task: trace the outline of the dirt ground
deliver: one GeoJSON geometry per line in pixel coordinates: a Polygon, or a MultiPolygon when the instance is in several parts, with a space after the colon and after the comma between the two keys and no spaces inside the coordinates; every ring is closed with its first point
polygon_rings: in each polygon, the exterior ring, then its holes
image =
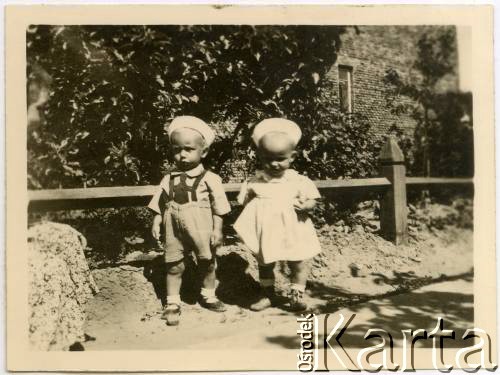
{"type": "MultiPolygon", "coordinates": [[[[311,261],[311,271],[307,294],[307,301],[313,312],[320,314],[342,310],[359,311],[366,309],[372,313],[360,327],[368,326],[368,320],[391,326],[399,313],[401,322],[418,325],[420,317],[431,314],[436,309],[435,305],[452,298],[456,308],[445,307],[442,313],[445,318],[450,314],[463,325],[473,322],[472,271],[473,260],[472,230],[447,226],[439,230],[412,231],[408,245],[398,247],[362,227],[347,229],[340,224],[333,226],[326,226],[318,231],[323,252],[311,261]],[[446,285],[446,295],[427,296],[427,291],[432,293],[433,285],[446,285]],[[399,310],[391,313],[391,307],[399,310]]],[[[84,343],[85,350],[163,349],[210,348],[210,341],[217,340],[217,349],[236,346],[243,348],[260,347],[263,341],[271,345],[287,346],[286,342],[280,341],[283,332],[296,325],[295,315],[282,309],[273,308],[257,313],[247,309],[255,299],[258,286],[256,263],[251,254],[237,243],[218,249],[218,296],[229,306],[226,313],[216,313],[205,310],[196,303],[195,266],[190,266],[186,272],[182,293],[183,307],[180,326],[168,328],[160,317],[164,292],[162,258],[155,252],[130,254],[120,266],[95,269],[91,272],[101,292],[88,304],[86,333],[96,339],[84,343]]],[[[277,283],[281,293],[286,294],[288,269],[285,264],[279,264],[276,270],[277,283]]],[[[291,346],[294,342],[293,329],[288,339],[291,346]]]]}

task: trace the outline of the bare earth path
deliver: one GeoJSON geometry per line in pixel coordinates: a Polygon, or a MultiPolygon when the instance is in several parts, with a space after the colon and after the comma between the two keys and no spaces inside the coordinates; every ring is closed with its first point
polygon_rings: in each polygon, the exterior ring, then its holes
{"type": "MultiPolygon", "coordinates": [[[[90,324],[87,333],[98,336],[96,341],[87,342],[85,346],[87,350],[96,350],[207,349],[275,349],[279,348],[299,349],[300,338],[296,333],[298,326],[294,315],[275,308],[259,313],[249,312],[233,305],[226,314],[219,314],[206,311],[197,306],[185,309],[181,325],[173,328],[166,326],[156,315],[142,322],[135,315],[107,327],[90,324]]],[[[336,314],[342,313],[346,317],[357,314],[342,339],[342,344],[348,347],[368,347],[362,336],[371,328],[381,328],[387,330],[394,337],[396,346],[400,346],[402,338],[401,329],[431,329],[435,327],[438,315],[444,318],[446,329],[455,329],[458,338],[466,328],[473,328],[473,290],[471,277],[465,276],[455,280],[434,283],[407,293],[371,300],[337,310],[332,309],[331,313],[336,314]]],[[[460,341],[448,340],[447,345],[451,347],[460,345],[460,341]]],[[[417,346],[425,345],[425,341],[417,341],[417,346]]],[[[334,322],[338,319],[335,315],[334,322]]]]}
{"type": "MultiPolygon", "coordinates": [[[[457,337],[461,336],[462,331],[473,326],[472,231],[451,229],[421,239],[415,244],[398,248],[372,235],[355,234],[331,239],[323,236],[324,256],[314,261],[307,300],[315,314],[341,313],[345,316],[356,315],[342,341],[343,345],[354,347],[366,347],[363,337],[369,328],[381,328],[392,334],[398,346],[402,338],[401,329],[433,329],[439,315],[444,319],[446,329],[457,329],[457,337]],[[354,273],[350,267],[353,261],[360,270],[354,273]],[[342,248],[335,245],[347,240],[348,245],[342,248]]],[[[299,347],[300,338],[296,333],[297,328],[296,315],[275,307],[257,314],[246,308],[255,291],[255,266],[245,253],[235,247],[224,249],[219,256],[219,293],[230,309],[225,313],[213,313],[202,308],[193,300],[185,299],[180,326],[168,328],[160,317],[161,276],[155,281],[154,271],[139,264],[97,269],[91,271],[101,292],[88,304],[86,333],[97,339],[83,343],[86,350],[215,349],[277,349],[284,348],[295,349],[299,347]]],[[[279,282],[285,280],[286,269],[277,271],[279,282]]],[[[448,346],[461,345],[460,341],[449,340],[448,346]]],[[[430,344],[423,341],[416,345],[430,344]]]]}

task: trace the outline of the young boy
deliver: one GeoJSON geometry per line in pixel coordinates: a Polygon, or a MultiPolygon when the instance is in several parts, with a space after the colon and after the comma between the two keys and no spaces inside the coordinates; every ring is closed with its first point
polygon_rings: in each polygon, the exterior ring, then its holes
{"type": "Polygon", "coordinates": [[[167,325],[178,325],[181,311],[180,290],[182,276],[185,269],[184,260],[186,251],[194,251],[197,258],[198,269],[202,282],[200,305],[212,311],[221,312],[226,310],[225,305],[215,297],[216,269],[214,250],[222,244],[222,230],[223,216],[231,210],[219,176],[204,169],[202,161],[215,137],[214,132],[205,122],[193,116],[182,116],[174,119],[167,130],[171,145],[171,150],[175,163],[175,168],[163,178],[148,207],[156,213],[152,227],[152,234],[155,239],[160,239],[160,230],[163,225],[165,238],[164,255],[167,269],[166,280],[167,299],[162,318],[166,320],[167,325]]]}

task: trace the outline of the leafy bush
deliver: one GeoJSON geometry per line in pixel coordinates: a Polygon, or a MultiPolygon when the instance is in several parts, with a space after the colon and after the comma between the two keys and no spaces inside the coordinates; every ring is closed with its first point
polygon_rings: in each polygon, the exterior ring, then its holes
{"type": "Polygon", "coordinates": [[[474,175],[474,144],[472,110],[472,93],[447,93],[436,97],[433,108],[436,114],[436,118],[429,128],[429,144],[430,151],[429,155],[432,175],[437,176],[445,176],[470,177],[474,175]]]}
{"type": "Polygon", "coordinates": [[[303,126],[303,138],[299,146],[299,156],[295,163],[296,168],[300,171],[315,179],[342,178],[362,178],[371,177],[377,173],[378,161],[378,155],[381,144],[369,133],[370,125],[366,116],[358,113],[344,113],[329,104],[328,95],[334,88],[325,86],[315,100],[314,115],[300,123],[311,123],[315,126],[303,126]]]}
{"type": "Polygon", "coordinates": [[[304,129],[305,136],[304,151],[298,163],[301,169],[310,168],[314,177],[362,175],[367,172],[355,160],[365,160],[366,125],[355,119],[343,120],[321,101],[327,83],[324,77],[335,61],[344,27],[328,26],[38,26],[27,29],[28,83],[30,112],[35,106],[41,113],[28,127],[28,154],[29,188],[39,188],[124,185],[157,183],[168,166],[168,148],[164,127],[175,115],[190,114],[203,118],[218,130],[218,138],[211,150],[207,164],[231,174],[228,164],[246,154],[250,146],[249,135],[252,125],[266,117],[281,116],[297,121],[304,129]],[[336,166],[326,167],[328,158],[312,162],[329,145],[335,145],[338,155],[346,154],[336,166]],[[40,100],[37,91],[48,91],[47,100],[40,100]],[[363,140],[354,140],[352,145],[350,136],[362,136],[363,140]],[[362,146],[359,157],[353,150],[358,145],[362,146]],[[340,127],[348,123],[345,133],[340,127]],[[334,123],[334,131],[327,126],[334,123]]]}
{"type": "Polygon", "coordinates": [[[409,204],[408,222],[410,233],[415,233],[415,231],[424,229],[433,230],[441,230],[448,226],[454,226],[458,228],[473,229],[473,202],[471,198],[455,197],[450,204],[445,205],[439,204],[430,204],[423,208],[419,208],[413,205],[409,204]]]}
{"type": "Polygon", "coordinates": [[[29,217],[30,225],[42,221],[53,221],[68,224],[82,233],[87,240],[86,255],[93,267],[120,260],[130,252],[155,249],[159,250],[156,242],[150,234],[150,227],[152,220],[152,213],[146,208],[127,208],[113,209],[108,208],[104,209],[80,210],[53,212],[41,214],[30,213],[29,217]]]}
{"type": "Polygon", "coordinates": [[[422,35],[417,44],[417,58],[406,75],[393,69],[388,69],[385,76],[387,105],[395,115],[408,114],[417,121],[412,140],[395,126],[393,130],[398,137],[407,161],[409,175],[450,177],[461,176],[473,176],[474,170],[472,115],[472,94],[459,92],[455,89],[451,90],[446,88],[450,75],[454,73],[456,57],[456,48],[455,31],[448,27],[436,27],[422,35]]]}
{"type": "MultiPolygon", "coordinates": [[[[338,88],[325,78],[335,61],[344,27],[316,26],[36,26],[27,29],[28,85],[28,187],[32,189],[157,184],[169,166],[165,125],[176,115],[189,114],[201,117],[215,128],[217,136],[205,163],[226,178],[234,176],[236,168],[248,176],[257,166],[254,150],[249,138],[252,126],[264,118],[279,116],[297,121],[304,133],[294,168],[314,179],[367,177],[374,174],[379,146],[370,135],[368,120],[359,114],[343,114],[335,107],[331,95],[338,88]]],[[[150,235],[151,214],[145,209],[126,208],[63,212],[32,216],[33,221],[40,218],[68,223],[82,232],[89,241],[91,262],[114,261],[143,245],[131,245],[127,238],[143,238],[145,250],[157,247],[150,235]]],[[[326,201],[317,208],[316,216],[329,223],[355,207],[355,199],[337,195],[337,199],[326,201]]]]}

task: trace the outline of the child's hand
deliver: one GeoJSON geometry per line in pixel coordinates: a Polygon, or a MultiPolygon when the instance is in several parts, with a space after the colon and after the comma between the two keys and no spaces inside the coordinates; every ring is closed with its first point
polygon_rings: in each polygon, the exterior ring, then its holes
{"type": "Polygon", "coordinates": [[[162,220],[160,215],[156,215],[153,220],[152,228],[151,230],[153,238],[157,239],[155,240],[160,240],[161,230],[161,222],[162,220]]]}
{"type": "Polygon", "coordinates": [[[294,209],[298,211],[304,211],[304,204],[306,201],[307,200],[305,196],[301,193],[294,201],[294,209]]]}
{"type": "Polygon", "coordinates": [[[317,202],[313,199],[303,200],[299,198],[294,201],[294,209],[301,212],[306,212],[311,210],[315,207],[316,203],[317,202]]]}
{"type": "Polygon", "coordinates": [[[215,249],[223,245],[223,237],[222,230],[216,229],[215,228],[211,235],[210,240],[211,247],[215,249]]]}

